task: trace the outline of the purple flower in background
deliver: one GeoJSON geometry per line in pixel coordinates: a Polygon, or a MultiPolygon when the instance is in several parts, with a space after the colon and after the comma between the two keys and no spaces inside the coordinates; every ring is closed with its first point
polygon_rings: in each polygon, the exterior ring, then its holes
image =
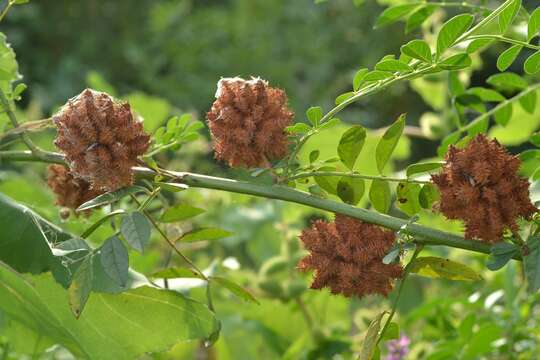
{"type": "Polygon", "coordinates": [[[398,339],[389,341],[387,343],[388,354],[385,360],[401,360],[405,359],[405,357],[409,352],[409,348],[410,340],[405,334],[398,339]]]}

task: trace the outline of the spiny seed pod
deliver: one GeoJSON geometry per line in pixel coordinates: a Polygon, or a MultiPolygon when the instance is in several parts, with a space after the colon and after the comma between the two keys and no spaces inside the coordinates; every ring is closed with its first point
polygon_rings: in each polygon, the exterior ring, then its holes
{"type": "Polygon", "coordinates": [[[490,140],[483,135],[478,135],[462,150],[451,145],[445,158],[446,162],[441,173],[432,177],[432,181],[439,187],[441,198],[438,206],[441,212],[449,219],[462,219],[465,224],[465,237],[471,239],[477,239],[490,243],[501,241],[505,230],[518,231],[517,218],[522,217],[528,219],[538,210],[531,202],[529,196],[529,182],[517,174],[521,163],[517,157],[510,154],[495,140],[490,140]]]}
{"type": "Polygon", "coordinates": [[[216,99],[207,115],[208,123],[212,135],[216,159],[225,161],[232,167],[270,167],[269,161],[284,158],[288,151],[288,142],[285,128],[292,123],[293,113],[287,108],[287,98],[285,92],[279,89],[270,87],[267,82],[259,78],[248,80],[237,78],[223,78],[218,83],[216,99]]]}
{"type": "Polygon", "coordinates": [[[84,203],[103,193],[102,191],[95,190],[90,188],[90,184],[84,180],[73,176],[69,169],[62,165],[55,164],[48,167],[48,185],[56,195],[57,199],[56,204],[74,210],[84,203]]]}
{"type": "Polygon", "coordinates": [[[303,258],[298,265],[301,271],[315,270],[315,276],[311,289],[320,289],[328,286],[333,294],[342,294],[347,297],[355,295],[359,297],[371,294],[379,294],[387,296],[392,289],[392,280],[399,278],[402,274],[402,267],[398,264],[383,264],[382,259],[388,252],[395,242],[395,234],[391,231],[385,230],[375,225],[370,224],[342,215],[337,214],[334,222],[330,223],[319,220],[313,223],[312,227],[303,231],[300,238],[310,253],[307,257],[303,258]]]}
{"type": "Polygon", "coordinates": [[[129,104],[115,101],[109,94],[87,89],[69,101],[52,119],[59,130],[55,143],[58,148],[64,152],[71,171],[74,175],[88,181],[94,189],[112,191],[133,184],[133,174],[131,168],[136,164],[137,158],[148,149],[150,137],[143,130],[142,122],[135,120],[129,104]]]}

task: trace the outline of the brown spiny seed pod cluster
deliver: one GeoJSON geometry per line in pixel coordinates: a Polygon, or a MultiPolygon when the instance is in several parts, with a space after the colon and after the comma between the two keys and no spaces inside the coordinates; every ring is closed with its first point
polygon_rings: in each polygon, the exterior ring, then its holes
{"type": "Polygon", "coordinates": [[[57,198],[56,204],[73,210],[77,208],[82,204],[90,200],[103,193],[102,191],[91,189],[89,183],[82,179],[74,177],[66,166],[56,164],[48,166],[48,178],[47,182],[49,186],[55,194],[57,198]]]}
{"type": "Polygon", "coordinates": [[[150,137],[143,130],[142,122],[135,119],[129,104],[116,101],[108,94],[87,89],[69,101],[53,118],[59,132],[54,144],[64,152],[72,174],[89,182],[94,189],[111,191],[133,184],[133,174],[131,168],[136,164],[137,158],[148,149],[150,137]]]}
{"type": "Polygon", "coordinates": [[[395,234],[391,231],[385,230],[375,225],[370,224],[342,215],[337,214],[334,222],[329,223],[319,220],[313,223],[312,227],[304,230],[299,237],[309,251],[309,255],[301,260],[298,268],[303,271],[315,270],[315,276],[311,288],[317,290],[328,286],[333,294],[342,294],[348,297],[355,295],[359,297],[371,294],[379,294],[387,296],[392,289],[392,281],[402,276],[402,267],[398,264],[385,264],[381,261],[395,243],[395,234]]]}
{"type": "Polygon", "coordinates": [[[224,78],[219,81],[216,95],[216,99],[207,115],[208,123],[212,135],[216,159],[226,161],[230,167],[270,167],[270,161],[284,158],[288,151],[288,141],[285,129],[291,122],[294,114],[287,108],[287,98],[285,92],[279,89],[270,87],[266,81],[256,78],[249,80],[238,78],[224,78]]]}
{"type": "Polygon", "coordinates": [[[441,173],[432,177],[433,182],[437,185],[441,193],[441,198],[438,206],[441,212],[449,219],[462,219],[465,224],[465,237],[471,239],[477,239],[490,243],[501,241],[506,228],[516,232],[518,228],[517,219],[521,217],[529,219],[537,210],[530,200],[529,193],[529,182],[517,174],[521,163],[517,157],[510,154],[495,140],[491,140],[482,135],[478,135],[462,150],[451,145],[445,158],[446,162],[441,173]]]}

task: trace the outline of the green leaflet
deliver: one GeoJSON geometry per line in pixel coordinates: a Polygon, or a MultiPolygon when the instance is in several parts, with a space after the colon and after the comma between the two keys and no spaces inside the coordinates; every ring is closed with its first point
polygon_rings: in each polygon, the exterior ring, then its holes
{"type": "Polygon", "coordinates": [[[366,136],[366,131],[363,127],[359,126],[353,126],[344,133],[341,138],[339,144],[337,148],[337,152],[342,162],[351,170],[353,169],[357,158],[361,151],[365,142],[366,136]]]}
{"type": "Polygon", "coordinates": [[[386,164],[390,158],[397,145],[398,141],[402,134],[405,126],[405,115],[401,114],[395,123],[388,128],[383,136],[379,141],[376,148],[376,153],[375,153],[378,171],[382,174],[384,168],[386,164]]]}
{"type": "Polygon", "coordinates": [[[469,267],[463,264],[452,261],[451,260],[437,257],[427,256],[429,257],[421,257],[417,258],[411,268],[411,273],[416,273],[423,276],[435,278],[443,278],[451,280],[460,280],[477,281],[482,279],[481,276],[469,267]]]}
{"type": "Polygon", "coordinates": [[[441,28],[437,37],[437,56],[440,57],[445,50],[454,45],[454,42],[463,34],[468,30],[472,23],[474,19],[473,15],[467,14],[462,14],[454,17],[446,22],[441,28]]]}
{"type": "Polygon", "coordinates": [[[151,231],[151,226],[149,221],[144,214],[138,211],[133,212],[129,213],[123,217],[121,225],[121,232],[124,237],[129,244],[138,252],[143,253],[146,245],[150,239],[151,231]]]}

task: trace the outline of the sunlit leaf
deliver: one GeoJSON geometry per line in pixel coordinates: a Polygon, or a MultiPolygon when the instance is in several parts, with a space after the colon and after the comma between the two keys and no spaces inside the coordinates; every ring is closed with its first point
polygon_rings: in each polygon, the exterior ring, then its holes
{"type": "Polygon", "coordinates": [[[430,5],[423,6],[418,9],[411,14],[408,18],[406,22],[406,33],[409,33],[423,24],[433,13],[438,7],[434,4],[428,4],[430,5]]]}
{"type": "Polygon", "coordinates": [[[347,92],[340,95],[335,99],[335,104],[338,105],[342,103],[355,95],[355,94],[354,90],[353,92],[347,92]]]}
{"type": "Polygon", "coordinates": [[[529,41],[538,34],[538,33],[540,29],[540,7],[538,7],[531,13],[528,24],[528,41],[529,41]]]}
{"type": "Polygon", "coordinates": [[[437,162],[426,162],[422,163],[412,164],[407,167],[406,172],[407,177],[411,177],[413,175],[428,172],[430,172],[434,170],[440,169],[444,163],[444,162],[439,161],[437,162]]]}
{"type": "Polygon", "coordinates": [[[391,72],[385,71],[374,70],[366,74],[363,79],[365,81],[378,81],[386,79],[392,77],[393,75],[391,72]]]}
{"type": "Polygon", "coordinates": [[[339,181],[337,185],[337,194],[340,199],[344,202],[353,205],[357,205],[360,200],[361,200],[365,190],[365,183],[363,179],[359,178],[355,178],[344,176],[339,181]]]}
{"type": "Polygon", "coordinates": [[[365,142],[366,136],[366,131],[363,127],[359,126],[353,126],[344,133],[341,138],[337,150],[337,152],[342,162],[351,170],[353,169],[357,158],[361,151],[365,142]]]}
{"type": "Polygon", "coordinates": [[[446,22],[441,28],[437,37],[437,55],[439,56],[447,49],[452,46],[457,39],[469,29],[474,19],[473,15],[467,14],[462,14],[454,17],[446,22]]]}
{"type": "Polygon", "coordinates": [[[201,214],[205,212],[205,210],[185,204],[179,204],[165,210],[159,221],[168,223],[181,221],[189,219],[201,214]]]}
{"type": "Polygon", "coordinates": [[[421,208],[419,201],[419,195],[421,188],[419,184],[403,182],[400,182],[397,186],[396,194],[397,200],[396,204],[403,212],[410,216],[411,216],[419,212],[421,208]]]}
{"type": "Polygon", "coordinates": [[[382,174],[384,168],[386,164],[390,158],[403,132],[405,125],[405,116],[403,113],[386,131],[383,136],[379,141],[376,148],[376,154],[375,154],[377,166],[378,171],[382,174]]]}
{"type": "Polygon", "coordinates": [[[462,53],[456,54],[438,63],[438,65],[441,69],[448,70],[456,70],[463,69],[469,67],[472,63],[470,56],[466,53],[462,53]]]}
{"type": "Polygon", "coordinates": [[[233,234],[230,232],[222,229],[216,228],[202,228],[200,229],[193,230],[184,234],[179,240],[183,242],[188,242],[208,240],[215,240],[231,236],[233,234]]]}
{"type": "Polygon", "coordinates": [[[486,81],[489,84],[501,90],[512,91],[525,89],[528,85],[526,81],[518,75],[514,73],[510,72],[506,72],[504,73],[496,74],[489,77],[486,81]]]}
{"type": "Polygon", "coordinates": [[[190,269],[177,267],[173,267],[175,268],[170,268],[159,271],[152,274],[151,277],[156,278],[168,279],[179,278],[197,278],[202,279],[201,275],[195,271],[190,269]]]}
{"type": "Polygon", "coordinates": [[[49,338],[69,350],[75,359],[129,360],[143,357],[150,353],[160,353],[183,341],[204,340],[217,329],[217,321],[207,306],[187,298],[177,292],[163,290],[148,286],[131,289],[116,295],[93,292],[78,320],[74,318],[67,303],[67,291],[56,283],[50,274],[44,274],[37,276],[22,276],[0,262],[0,310],[11,318],[21,322],[24,326],[45,338],[49,338]]]}
{"type": "Polygon", "coordinates": [[[401,52],[415,59],[417,59],[423,62],[430,63],[432,62],[432,55],[431,50],[429,46],[425,41],[421,40],[413,40],[406,44],[401,47],[401,52]]]}
{"type": "Polygon", "coordinates": [[[408,72],[413,71],[413,68],[406,64],[400,61],[396,60],[385,60],[380,62],[375,65],[375,69],[380,71],[389,72],[408,72]]]}
{"type": "Polygon", "coordinates": [[[420,191],[419,196],[419,202],[422,208],[427,209],[431,209],[434,203],[440,199],[440,194],[437,186],[431,183],[429,183],[424,185],[420,191]]]}
{"type": "Polygon", "coordinates": [[[372,182],[369,194],[369,197],[373,207],[378,211],[382,213],[386,213],[389,211],[391,203],[391,192],[389,182],[377,179],[376,179],[372,181],[372,182]]]}
{"type": "Polygon", "coordinates": [[[225,288],[238,297],[246,301],[254,303],[259,304],[258,300],[247,290],[241,286],[230,280],[222,277],[211,276],[210,279],[212,283],[215,283],[225,288]]]}
{"type": "Polygon", "coordinates": [[[519,100],[520,104],[524,110],[530,114],[534,114],[536,108],[537,100],[537,94],[535,91],[531,91],[520,97],[519,100]]]}
{"type": "Polygon", "coordinates": [[[510,120],[512,116],[513,110],[513,106],[511,102],[500,107],[494,114],[494,118],[496,122],[497,123],[502,126],[506,126],[510,120]]]}
{"type": "Polygon", "coordinates": [[[507,70],[512,64],[516,59],[519,54],[523,48],[521,45],[513,45],[502,53],[501,54],[498,58],[497,63],[497,68],[502,72],[507,70]]]}
{"type": "Polygon", "coordinates": [[[472,269],[466,265],[443,258],[429,256],[427,257],[420,257],[416,259],[411,268],[411,272],[427,277],[438,278],[443,278],[451,280],[456,280],[477,281],[482,279],[482,277],[472,269]]]}
{"type": "Polygon", "coordinates": [[[511,5],[504,9],[499,16],[499,29],[502,34],[506,33],[506,32],[518,13],[521,6],[521,0],[514,0],[511,5]]]}
{"type": "Polygon", "coordinates": [[[365,75],[370,71],[366,68],[362,68],[356,72],[354,77],[353,80],[353,89],[354,91],[358,91],[360,88],[365,77],[365,75]]]}
{"type": "Polygon", "coordinates": [[[318,107],[311,107],[306,111],[306,115],[308,119],[314,127],[318,126],[319,123],[323,116],[323,112],[322,108],[317,106],[318,107]]]}
{"type": "Polygon", "coordinates": [[[535,74],[539,72],[540,70],[540,51],[538,51],[532,55],[528,57],[524,64],[524,67],[525,73],[530,74],[535,74]]]}
{"type": "Polygon", "coordinates": [[[376,22],[375,27],[381,27],[395,22],[404,17],[408,14],[415,10],[420,6],[417,2],[413,4],[405,4],[392,6],[384,10],[378,17],[376,22]]]}
{"type": "Polygon", "coordinates": [[[466,52],[467,50],[467,53],[471,54],[483,48],[485,48],[494,43],[494,40],[490,39],[476,39],[472,41],[471,41],[468,46],[466,52]]]}

